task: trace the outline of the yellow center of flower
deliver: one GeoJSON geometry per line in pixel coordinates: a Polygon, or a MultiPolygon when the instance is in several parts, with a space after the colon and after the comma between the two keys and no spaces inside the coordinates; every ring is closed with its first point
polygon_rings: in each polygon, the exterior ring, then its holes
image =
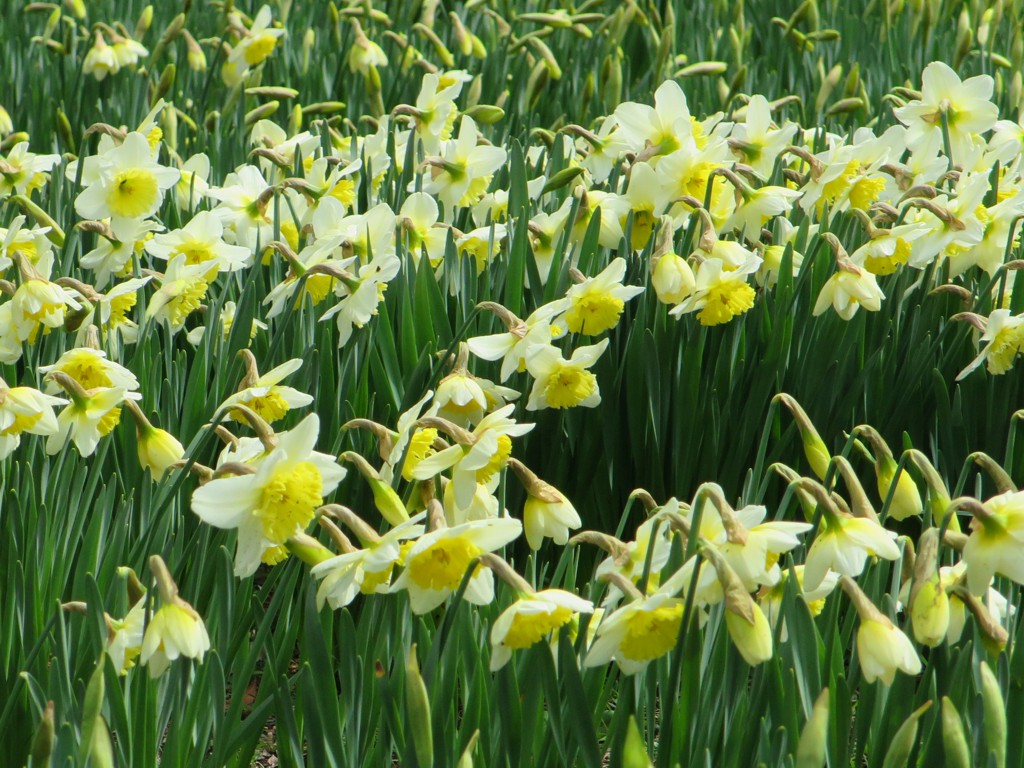
{"type": "Polygon", "coordinates": [[[364,571],[364,578],[359,590],[364,594],[373,594],[382,586],[386,587],[390,580],[393,569],[393,564],[389,564],[387,567],[379,571],[364,571]]]}
{"type": "Polygon", "coordinates": [[[8,249],[9,253],[19,252],[32,263],[36,263],[38,258],[38,254],[34,238],[29,238],[22,240],[17,240],[10,245],[8,249]]]}
{"type": "Polygon", "coordinates": [[[407,566],[411,578],[420,588],[436,590],[448,589],[453,590],[457,588],[471,562],[483,552],[465,537],[451,537],[441,539],[429,547],[409,562],[407,566]]]}
{"type": "Polygon", "coordinates": [[[845,190],[854,184],[854,179],[860,166],[859,162],[855,160],[851,160],[839,176],[824,185],[822,188],[821,196],[817,204],[816,208],[819,215],[821,214],[825,206],[835,203],[845,190]]]}
{"type": "Polygon", "coordinates": [[[594,336],[612,328],[616,325],[624,307],[624,302],[609,292],[599,291],[591,291],[583,294],[566,313],[565,318],[569,330],[574,333],[581,333],[594,336]]]}
{"type": "Polygon", "coordinates": [[[1005,327],[999,331],[986,348],[987,367],[990,373],[997,375],[1005,373],[1011,369],[1018,355],[1024,353],[1024,324],[1011,327],[1005,327]]]}
{"type": "Polygon", "coordinates": [[[87,390],[99,387],[111,387],[113,383],[107,372],[103,357],[102,358],[79,351],[73,351],[68,355],[68,359],[54,369],[76,380],[83,388],[87,390]]]}
{"type": "Polygon", "coordinates": [[[127,321],[127,313],[134,307],[137,302],[137,293],[131,292],[116,297],[110,300],[111,316],[110,314],[109,325],[112,328],[127,321]]]}
{"type": "Polygon", "coordinates": [[[628,620],[626,633],[619,647],[623,656],[633,661],[648,661],[661,656],[673,648],[677,640],[684,607],[680,604],[662,606],[650,611],[636,611],[628,620]]]}
{"type": "Polygon", "coordinates": [[[497,450],[490,458],[487,464],[478,470],[477,469],[476,478],[477,483],[485,485],[506,465],[511,454],[512,446],[511,438],[505,434],[498,436],[498,446],[497,450]]]}
{"type": "Polygon", "coordinates": [[[556,607],[552,611],[544,613],[531,613],[517,612],[514,616],[512,623],[502,644],[511,649],[523,649],[531,646],[540,640],[550,632],[556,630],[568,622],[572,617],[572,611],[565,607],[556,607]]]}
{"type": "Polygon", "coordinates": [[[653,211],[645,210],[636,210],[633,217],[631,235],[631,245],[634,250],[642,250],[647,244],[650,239],[656,220],[653,211]]]}
{"type": "Polygon", "coordinates": [[[402,469],[402,476],[407,481],[413,481],[412,473],[417,465],[433,452],[432,445],[438,434],[437,428],[425,428],[416,430],[410,438],[406,457],[402,469]]]}
{"type": "Polygon", "coordinates": [[[4,429],[0,430],[0,436],[6,436],[17,435],[30,429],[42,419],[42,413],[36,413],[34,414],[16,414],[13,423],[4,429]]]}
{"type": "Polygon", "coordinates": [[[726,280],[712,287],[708,292],[705,305],[697,316],[702,325],[711,326],[726,323],[734,317],[744,313],[752,307],[754,302],[755,292],[751,286],[740,280],[726,280]]]}
{"type": "Polygon", "coordinates": [[[121,407],[114,407],[105,414],[99,421],[97,425],[97,429],[100,434],[104,436],[110,433],[119,422],[121,413],[121,407]]]}
{"type": "Polygon", "coordinates": [[[339,180],[330,191],[330,196],[338,200],[347,208],[352,208],[356,201],[356,185],[354,177],[346,177],[339,180]]]}
{"type": "Polygon", "coordinates": [[[159,191],[156,177],[145,169],[128,169],[119,172],[114,178],[107,196],[107,204],[113,215],[126,218],[141,218],[153,212],[159,204],[159,191]]]}
{"type": "Polygon", "coordinates": [[[245,49],[244,58],[249,66],[256,66],[265,60],[273,51],[277,43],[277,38],[272,34],[268,32],[264,32],[254,38],[245,49]]]}
{"type": "Polygon", "coordinates": [[[172,255],[184,254],[186,265],[192,265],[201,264],[217,259],[216,254],[211,247],[209,243],[197,240],[192,240],[181,244],[172,255]]]}
{"type": "Polygon", "coordinates": [[[289,552],[287,548],[281,545],[278,545],[265,550],[261,556],[261,560],[264,564],[272,566],[284,561],[289,557],[289,552]]]}
{"type": "Polygon", "coordinates": [[[314,516],[314,512],[322,503],[323,482],[319,470],[311,462],[298,462],[290,465],[278,466],[262,490],[260,504],[255,514],[260,520],[264,538],[275,544],[282,544],[298,530],[304,528],[314,516]]]}
{"type": "Polygon", "coordinates": [[[459,206],[468,207],[477,201],[485,194],[492,179],[492,174],[487,176],[477,177],[472,179],[466,192],[458,202],[459,206]]]}
{"type": "Polygon", "coordinates": [[[468,254],[475,259],[478,274],[484,272],[487,266],[487,263],[492,254],[489,241],[490,240],[478,237],[472,237],[461,245],[461,254],[468,254]]]}
{"type": "Polygon", "coordinates": [[[572,365],[563,365],[550,376],[544,390],[545,398],[549,406],[556,409],[571,407],[575,407],[592,395],[597,388],[596,376],[591,372],[572,365]]]}
{"type": "MultiPolygon", "coordinates": [[[[273,423],[286,415],[290,407],[277,389],[272,387],[266,395],[255,397],[242,403],[268,423],[273,423]]],[[[243,421],[244,418],[239,411],[234,410],[230,413],[235,421],[243,421]]]]}
{"type": "Polygon", "coordinates": [[[183,325],[187,317],[201,305],[202,300],[205,296],[208,286],[205,279],[195,279],[186,285],[177,298],[171,303],[169,317],[172,327],[179,328],[183,325]]]}
{"type": "Polygon", "coordinates": [[[147,142],[152,150],[156,150],[162,139],[163,135],[162,129],[158,126],[153,126],[147,134],[146,136],[147,142]]]}
{"type": "MultiPolygon", "coordinates": [[[[310,296],[314,305],[318,304],[325,299],[328,294],[333,288],[335,280],[332,276],[323,274],[313,274],[306,278],[304,289],[304,293],[310,296]]],[[[299,301],[295,309],[299,308],[299,301]]]]}
{"type": "Polygon", "coordinates": [[[864,266],[870,272],[876,275],[888,275],[893,273],[908,260],[911,252],[911,245],[902,238],[897,238],[895,250],[891,256],[883,256],[879,255],[869,256],[865,259],[864,266]]]}
{"type": "Polygon", "coordinates": [[[849,196],[850,203],[852,208],[866,211],[869,207],[877,201],[885,186],[885,179],[880,176],[871,178],[867,177],[862,177],[855,182],[852,186],[849,196]]]}

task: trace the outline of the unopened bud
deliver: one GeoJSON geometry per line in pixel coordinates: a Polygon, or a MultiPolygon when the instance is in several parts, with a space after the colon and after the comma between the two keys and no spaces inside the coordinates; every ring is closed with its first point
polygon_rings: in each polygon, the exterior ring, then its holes
{"type": "Polygon", "coordinates": [[[943,697],[941,704],[941,716],[944,757],[943,765],[949,768],[968,768],[971,764],[970,749],[967,742],[961,718],[955,706],[949,697],[943,697]]]}
{"type": "Polygon", "coordinates": [[[409,519],[409,515],[401,499],[393,488],[382,480],[377,471],[358,453],[348,451],[341,455],[342,459],[355,465],[360,473],[367,481],[371,488],[375,506],[384,519],[393,526],[397,526],[409,519]]]}
{"type": "Polygon", "coordinates": [[[781,393],[775,396],[774,400],[783,403],[792,414],[798,426],[806,457],[812,469],[819,479],[824,480],[831,460],[831,455],[822,439],[807,414],[795,399],[786,393],[781,393]]]}
{"type": "Polygon", "coordinates": [[[981,691],[983,706],[983,723],[984,743],[987,756],[983,762],[996,768],[1005,768],[1006,762],[1007,718],[1006,707],[998,680],[985,660],[980,662],[981,691]]]}

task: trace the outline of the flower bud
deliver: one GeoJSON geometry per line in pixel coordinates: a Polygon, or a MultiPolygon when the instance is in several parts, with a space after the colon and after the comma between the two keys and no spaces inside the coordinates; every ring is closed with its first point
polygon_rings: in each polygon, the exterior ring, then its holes
{"type": "Polygon", "coordinates": [[[812,712],[801,734],[797,749],[795,760],[795,768],[820,768],[825,764],[827,747],[829,716],[829,691],[826,687],[819,695],[814,704],[812,712]]]}
{"type": "Polygon", "coordinates": [[[797,423],[806,456],[811,467],[820,480],[824,480],[831,460],[831,455],[811,420],[796,400],[788,394],[782,393],[775,396],[774,400],[783,403],[791,412],[797,423]]]}
{"type": "Polygon", "coordinates": [[[942,643],[949,627],[950,617],[949,599],[939,575],[937,562],[939,538],[939,528],[930,528],[921,535],[914,571],[914,582],[910,595],[910,610],[912,626],[915,639],[924,645],[935,647],[942,643]]]}
{"type": "Polygon", "coordinates": [[[944,750],[944,765],[950,768],[969,768],[971,761],[970,749],[967,742],[961,717],[952,701],[947,697],[943,697],[941,704],[942,737],[944,750]]]}
{"type": "Polygon", "coordinates": [[[657,297],[662,303],[674,305],[680,303],[692,294],[695,289],[695,277],[691,268],[686,260],[677,254],[673,253],[666,253],[656,260],[652,271],[651,282],[657,297]]]}
{"type": "Polygon", "coordinates": [[[370,486],[373,494],[375,506],[385,520],[393,526],[397,526],[409,519],[409,515],[401,499],[393,488],[382,480],[377,471],[359,454],[350,451],[342,454],[342,459],[355,464],[361,475],[366,479],[370,486]]]}
{"type": "Polygon", "coordinates": [[[1005,768],[1006,762],[1007,719],[1006,710],[999,682],[989,666],[984,660],[980,662],[981,689],[983,708],[984,741],[986,752],[985,763],[1000,768],[1005,768]]]}
{"type": "Polygon", "coordinates": [[[897,731],[891,742],[882,764],[882,768],[903,768],[908,764],[910,755],[914,747],[917,738],[918,722],[921,717],[932,705],[933,701],[929,700],[911,714],[907,718],[897,731]]]}

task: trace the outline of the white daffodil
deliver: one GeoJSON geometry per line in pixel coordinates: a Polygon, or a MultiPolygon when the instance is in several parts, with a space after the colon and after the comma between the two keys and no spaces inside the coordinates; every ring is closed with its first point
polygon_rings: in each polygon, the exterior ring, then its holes
{"type": "Polygon", "coordinates": [[[178,255],[185,255],[185,265],[201,264],[208,267],[212,273],[235,271],[249,265],[252,259],[252,252],[246,247],[227,244],[223,239],[223,225],[219,217],[208,211],[200,211],[184,227],[162,234],[156,235],[145,243],[144,249],[155,258],[168,262],[178,255]]]}
{"type": "Polygon", "coordinates": [[[467,602],[480,605],[489,604],[493,599],[493,577],[490,570],[473,563],[479,555],[496,550],[510,543],[522,533],[522,524],[513,518],[492,519],[471,521],[456,526],[435,529],[417,539],[406,553],[404,570],[391,586],[391,592],[407,590],[413,614],[424,614],[434,609],[459,587],[467,571],[474,567],[464,595],[467,602]]]}
{"type": "Polygon", "coordinates": [[[282,545],[292,536],[300,532],[312,521],[315,511],[344,478],[346,471],[329,455],[313,451],[319,432],[319,417],[311,413],[292,430],[276,434],[277,446],[258,462],[255,473],[213,479],[194,491],[191,501],[192,510],[205,522],[219,528],[238,530],[235,572],[241,578],[254,573],[266,551],[282,545]]]}
{"type": "Polygon", "coordinates": [[[58,431],[59,426],[53,411],[55,406],[67,404],[67,400],[45,394],[31,387],[9,387],[0,377],[0,461],[10,455],[19,446],[22,434],[51,435],[58,431]]]}
{"type": "Polygon", "coordinates": [[[588,370],[594,365],[606,349],[609,342],[607,338],[596,344],[575,349],[569,360],[564,359],[558,349],[550,345],[540,345],[530,348],[526,357],[528,371],[535,379],[526,408],[531,411],[545,408],[594,407],[600,403],[601,397],[595,374],[588,370]]]}
{"type": "Polygon", "coordinates": [[[643,286],[627,286],[622,284],[626,270],[626,261],[618,256],[598,275],[571,286],[566,294],[568,305],[564,315],[564,320],[570,332],[593,336],[615,327],[624,309],[624,303],[643,292],[643,286]]]}
{"type": "Polygon", "coordinates": [[[180,171],[163,166],[153,160],[150,145],[146,136],[138,132],[130,132],[122,143],[93,159],[98,178],[83,190],[75,200],[75,210],[82,218],[94,220],[111,219],[111,227],[115,230],[127,220],[147,218],[157,212],[163,200],[164,193],[180,180],[180,171]]]}
{"type": "Polygon", "coordinates": [[[592,603],[570,592],[558,589],[548,589],[537,592],[521,594],[517,600],[501,613],[492,626],[490,637],[492,648],[490,671],[501,669],[511,658],[513,651],[525,649],[535,644],[551,633],[557,631],[571,622],[580,613],[593,613],[594,607],[592,603]]]}

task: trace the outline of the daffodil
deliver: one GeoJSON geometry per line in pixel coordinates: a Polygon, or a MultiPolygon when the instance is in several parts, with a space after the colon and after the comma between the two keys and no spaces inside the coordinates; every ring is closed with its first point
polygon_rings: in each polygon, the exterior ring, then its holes
{"type": "MultiPolygon", "coordinates": [[[[61,355],[56,362],[48,366],[41,366],[38,371],[45,376],[53,372],[60,372],[75,380],[84,389],[111,387],[119,387],[131,392],[139,390],[139,380],[130,370],[110,359],[104,351],[87,347],[80,347],[69,350],[61,355]]],[[[60,386],[53,379],[47,379],[46,390],[50,395],[60,390],[60,386]]]]}
{"type": "Polygon", "coordinates": [[[999,574],[1019,584],[1024,583],[1024,492],[1009,491],[987,499],[983,504],[970,507],[975,515],[971,525],[972,531],[963,549],[963,561],[967,567],[966,577],[968,588],[973,595],[981,595],[988,587],[994,575],[999,574]]]}
{"type": "Polygon", "coordinates": [[[61,160],[60,156],[55,154],[36,154],[30,151],[28,141],[17,142],[5,155],[0,155],[0,200],[12,194],[28,194],[44,185],[50,172],[61,160]]]}
{"type": "Polygon", "coordinates": [[[818,297],[813,310],[813,316],[821,315],[831,306],[842,319],[850,320],[862,306],[866,311],[879,311],[884,294],[879,287],[874,274],[858,266],[847,259],[825,283],[818,297]]]}
{"type": "Polygon", "coordinates": [[[695,312],[702,325],[710,326],[726,323],[752,308],[756,292],[747,280],[747,276],[756,272],[761,264],[761,258],[751,254],[741,266],[729,269],[720,258],[707,258],[699,264],[695,277],[695,290],[669,313],[675,316],[695,312]]]}
{"type": "Polygon", "coordinates": [[[551,340],[561,335],[557,325],[552,326],[552,320],[570,306],[565,298],[542,305],[523,321],[499,305],[488,303],[480,305],[496,312],[508,328],[507,332],[472,338],[467,341],[469,352],[484,360],[493,360],[502,359],[500,381],[505,382],[514,371],[523,372],[527,370],[527,358],[533,345],[549,345],[551,340]]]}
{"type": "Polygon", "coordinates": [[[499,472],[507,463],[511,455],[513,437],[521,436],[533,429],[534,424],[521,424],[508,417],[515,406],[507,405],[485,416],[470,434],[453,424],[434,418],[423,419],[424,426],[440,425],[456,438],[456,444],[426,457],[417,463],[411,472],[413,479],[428,480],[445,471],[450,469],[457,508],[464,509],[471,504],[478,483],[492,489],[497,486],[499,472]]]}
{"type": "Polygon", "coordinates": [[[46,445],[46,453],[53,454],[59,452],[69,441],[73,442],[83,457],[91,456],[102,437],[110,433],[120,420],[120,406],[127,399],[140,399],[141,395],[136,392],[130,392],[121,387],[102,387],[85,390],[66,374],[55,372],[48,375],[60,383],[70,397],[70,402],[57,416],[57,431],[49,435],[46,445]]]}
{"type": "Polygon", "coordinates": [[[511,658],[513,651],[525,649],[535,644],[553,632],[557,632],[581,613],[592,613],[595,609],[591,602],[562,589],[547,589],[536,592],[524,593],[499,615],[492,626],[490,636],[492,651],[490,666],[492,672],[505,666],[511,658]]]}
{"type": "Polygon", "coordinates": [[[625,302],[643,292],[642,286],[626,286],[622,284],[626,270],[626,261],[618,256],[598,275],[573,285],[567,292],[568,307],[565,312],[564,319],[570,332],[593,336],[612,328],[616,325],[623,311],[625,302]]]}
{"type": "Polygon", "coordinates": [[[223,225],[220,219],[209,211],[200,211],[184,227],[162,234],[156,235],[145,243],[145,250],[155,258],[168,262],[178,255],[185,255],[185,265],[201,264],[208,267],[212,276],[221,271],[235,271],[249,265],[252,259],[252,252],[247,248],[226,243],[223,239],[223,225]]]}
{"type": "Polygon", "coordinates": [[[60,429],[53,411],[54,407],[66,404],[67,400],[49,395],[30,387],[9,387],[4,380],[0,377],[0,461],[10,455],[19,446],[22,434],[53,435],[60,429]]]}
{"type": "Polygon", "coordinates": [[[805,557],[804,588],[815,591],[825,579],[829,570],[848,576],[857,576],[862,572],[869,556],[895,560],[900,556],[900,549],[896,543],[897,534],[884,528],[871,519],[851,517],[835,511],[828,511],[822,515],[820,527],[805,557]]]}
{"type": "Polygon", "coordinates": [[[198,310],[208,290],[209,265],[200,264],[186,265],[186,255],[178,253],[169,263],[160,281],[160,287],[152,297],[147,307],[145,316],[148,321],[153,319],[165,321],[173,334],[182,329],[188,316],[198,310]]]}
{"type": "Polygon", "coordinates": [[[468,602],[480,605],[489,604],[493,599],[493,577],[490,570],[474,564],[478,555],[496,550],[510,543],[522,533],[522,523],[509,517],[465,522],[458,526],[437,528],[419,537],[406,553],[404,570],[391,586],[391,592],[408,591],[411,610],[416,614],[427,613],[438,606],[459,587],[468,570],[473,567],[463,598],[468,602]]]}
{"type": "Polygon", "coordinates": [[[637,598],[609,614],[604,615],[598,627],[594,641],[589,648],[583,663],[585,667],[599,666],[614,660],[625,675],[631,675],[643,670],[651,661],[666,654],[675,647],[681,627],[684,608],[684,600],[659,591],[648,597],[637,598]]]}
{"type": "Polygon", "coordinates": [[[979,75],[962,81],[953,69],[943,62],[933,61],[923,70],[921,97],[894,111],[895,117],[907,126],[906,145],[914,152],[926,152],[928,148],[943,147],[943,131],[947,131],[953,161],[962,161],[976,137],[994,127],[998,116],[998,109],[991,99],[995,80],[990,75],[979,75]]]}
{"type": "Polygon", "coordinates": [[[347,474],[332,456],[313,451],[319,432],[319,417],[311,413],[292,430],[276,434],[276,447],[259,460],[253,473],[219,477],[195,489],[191,502],[192,509],[204,522],[219,528],[238,530],[235,564],[235,574],[243,578],[254,573],[266,551],[282,545],[293,535],[300,532],[312,521],[315,511],[347,474]]]}
{"type": "Polygon", "coordinates": [[[475,123],[470,117],[463,115],[457,140],[446,142],[439,157],[429,158],[427,162],[431,172],[423,187],[423,191],[434,194],[450,209],[454,206],[472,202],[484,192],[492,174],[504,164],[507,152],[503,147],[478,145],[478,131],[475,123]]]}
{"type": "Polygon", "coordinates": [[[878,609],[849,576],[843,576],[839,582],[854,604],[860,619],[856,642],[858,659],[862,673],[868,683],[880,680],[887,685],[891,685],[898,670],[910,675],[917,675],[921,669],[921,662],[910,639],[900,630],[878,609]]]}
{"type": "Polygon", "coordinates": [[[159,223],[151,220],[134,219],[120,221],[116,232],[108,226],[100,225],[96,230],[99,235],[96,247],[82,256],[79,262],[81,266],[95,272],[95,287],[100,288],[105,287],[113,275],[122,276],[130,274],[138,256],[142,255],[143,247],[155,232],[163,229],[159,223]]]}
{"type": "Polygon", "coordinates": [[[994,309],[987,319],[978,317],[977,324],[985,329],[979,339],[981,343],[987,342],[977,356],[957,376],[958,381],[963,379],[981,365],[985,364],[989,372],[995,375],[1004,374],[1012,368],[1018,356],[1024,353],[1024,315],[1013,315],[1009,309],[994,309]]]}
{"type": "Polygon", "coordinates": [[[735,155],[743,162],[748,165],[761,177],[766,179],[771,175],[777,158],[784,148],[791,143],[798,127],[795,123],[788,123],[781,127],[773,127],[768,100],[763,95],[757,94],[752,96],[746,107],[744,122],[737,122],[733,128],[729,138],[729,145],[735,155]]]}
{"type": "Polygon", "coordinates": [[[365,548],[343,553],[316,565],[310,570],[313,576],[322,580],[317,592],[317,605],[322,608],[325,602],[336,610],[350,604],[358,594],[383,594],[390,590],[392,576],[396,566],[403,562],[402,542],[422,536],[424,529],[422,522],[424,515],[420,514],[394,527],[371,541],[364,542],[365,548]]]}
{"type": "Polygon", "coordinates": [[[145,629],[139,660],[142,665],[147,667],[152,678],[160,677],[170,664],[180,657],[192,658],[201,662],[206,652],[210,647],[210,641],[204,622],[197,612],[187,603],[179,599],[161,606],[153,615],[145,629]]]}
{"type": "Polygon", "coordinates": [[[275,49],[279,40],[285,33],[285,29],[272,27],[273,20],[270,6],[264,5],[259,10],[252,22],[251,28],[245,29],[238,18],[237,14],[232,15],[236,22],[233,28],[242,30],[244,34],[238,42],[231,50],[222,68],[222,76],[226,84],[230,86],[240,83],[251,67],[257,66],[265,61],[275,49]]]}
{"type": "Polygon", "coordinates": [[[153,160],[148,138],[140,132],[127,133],[122,143],[94,159],[98,177],[84,189],[75,200],[75,210],[82,218],[94,220],[111,219],[111,227],[116,230],[121,222],[126,220],[148,218],[159,209],[165,192],[179,181],[180,173],[177,169],[163,166],[153,160]]]}
{"type": "Polygon", "coordinates": [[[601,398],[596,376],[589,370],[597,361],[609,345],[608,338],[596,344],[577,348],[567,361],[558,349],[550,345],[538,345],[530,349],[527,358],[527,369],[535,379],[526,408],[531,411],[545,408],[594,407],[600,403],[601,398]]]}

